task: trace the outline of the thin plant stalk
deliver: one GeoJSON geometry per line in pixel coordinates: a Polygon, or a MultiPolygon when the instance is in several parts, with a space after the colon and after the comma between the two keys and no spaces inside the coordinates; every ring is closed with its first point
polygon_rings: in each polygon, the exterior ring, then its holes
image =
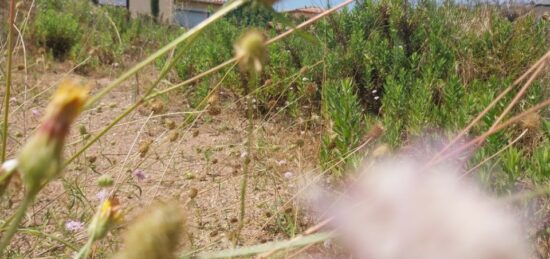
{"type": "Polygon", "coordinates": [[[89,255],[93,244],[94,242],[94,240],[91,236],[86,243],[75,256],[74,259],[88,258],[89,255]]]}
{"type": "Polygon", "coordinates": [[[517,79],[509,86],[496,97],[484,110],[480,113],[456,136],[437,153],[433,157],[428,163],[428,164],[438,159],[450,148],[459,140],[465,135],[467,134],[469,130],[475,126],[485,115],[505,96],[515,87],[518,85],[528,76],[546,61],[550,56],[550,51],[549,51],[536,62],[521,76],[517,79]]]}
{"type": "Polygon", "coordinates": [[[18,227],[24,216],[28,208],[32,203],[36,194],[34,193],[27,193],[23,199],[14,216],[8,227],[7,231],[4,233],[2,238],[0,242],[0,256],[1,258],[6,249],[9,245],[11,240],[16,232],[18,227]]]}
{"type": "MultiPolygon", "coordinates": [[[[246,193],[247,187],[250,168],[250,164],[252,163],[252,154],[254,146],[254,129],[253,106],[253,95],[248,95],[246,99],[247,105],[247,118],[248,122],[247,131],[247,155],[244,162],[243,169],[243,177],[241,182],[240,199],[239,229],[238,227],[236,242],[238,242],[241,232],[244,226],[245,215],[246,209],[246,193]]],[[[252,92],[256,85],[257,81],[257,74],[252,68],[249,73],[247,92],[252,92]]]]}
{"type": "Polygon", "coordinates": [[[516,95],[510,103],[497,119],[493,124],[490,129],[494,129],[504,118],[520,100],[525,94],[536,78],[542,71],[545,66],[546,63],[541,63],[525,84],[516,95]]]}
{"type": "Polygon", "coordinates": [[[3,116],[2,139],[2,148],[0,158],[0,163],[2,163],[6,160],[7,144],[8,129],[9,115],[9,103],[11,92],[12,61],[14,45],[13,42],[13,34],[15,14],[15,0],[10,0],[10,8],[8,22],[9,27],[7,39],[8,50],[7,53],[7,63],[5,79],[6,79],[5,85],[6,87],[4,99],[4,112],[3,116]]]}
{"type": "Polygon", "coordinates": [[[481,135],[465,144],[459,147],[451,152],[445,154],[438,159],[431,162],[425,165],[424,168],[428,168],[434,165],[470,148],[471,147],[483,142],[486,138],[507,127],[513,124],[518,122],[526,116],[536,112],[550,105],[550,99],[548,99],[522,113],[513,117],[481,135]]]}

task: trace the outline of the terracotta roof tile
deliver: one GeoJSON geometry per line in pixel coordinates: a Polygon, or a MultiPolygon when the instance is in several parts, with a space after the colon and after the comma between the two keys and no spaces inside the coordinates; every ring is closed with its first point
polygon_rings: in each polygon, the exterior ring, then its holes
{"type": "Polygon", "coordinates": [[[325,11],[325,9],[317,7],[302,7],[304,8],[299,8],[287,11],[288,12],[292,13],[293,12],[297,12],[308,13],[317,14],[321,13],[325,11]]]}
{"type": "Polygon", "coordinates": [[[191,0],[191,2],[198,2],[203,3],[216,4],[223,5],[225,2],[225,0],[191,0]]]}

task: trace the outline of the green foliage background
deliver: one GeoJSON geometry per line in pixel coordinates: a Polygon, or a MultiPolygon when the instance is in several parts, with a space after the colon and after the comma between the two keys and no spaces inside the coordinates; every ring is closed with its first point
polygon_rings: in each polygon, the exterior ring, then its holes
{"type": "MultiPolygon", "coordinates": [[[[506,11],[495,6],[458,4],[448,1],[438,4],[434,1],[421,0],[414,5],[392,0],[358,2],[352,10],[345,10],[321,20],[313,26],[268,47],[269,58],[260,77],[261,92],[256,93],[258,112],[268,113],[283,107],[289,118],[308,120],[316,116],[324,118],[320,164],[325,165],[342,158],[359,144],[367,129],[376,124],[384,125],[384,133],[379,141],[396,148],[411,144],[430,131],[440,132],[441,137],[448,137],[460,130],[492,101],[496,95],[522,73],[548,49],[548,23],[531,15],[509,17],[506,11]]],[[[126,20],[125,9],[103,8],[90,13],[86,5],[68,1],[42,0],[39,8],[87,15],[73,16],[66,14],[62,17],[48,10],[36,18],[34,29],[40,38],[71,36],[71,57],[75,60],[84,60],[92,49],[96,53],[88,63],[91,67],[119,61],[122,56],[135,54],[137,50],[133,46],[161,44],[177,36],[182,30],[159,25],[149,19],[126,20]],[[71,19],[59,29],[48,27],[48,19],[71,19]],[[72,25],[77,18],[82,31],[92,30],[97,33],[93,38],[82,34],[72,25]],[[121,43],[108,17],[114,22],[121,38],[121,43]]],[[[184,57],[176,64],[175,71],[181,81],[219,64],[233,56],[233,44],[243,31],[252,27],[263,29],[268,36],[272,37],[291,27],[300,20],[278,14],[262,6],[248,6],[237,11],[225,19],[216,23],[194,42],[201,42],[186,48],[184,57]]],[[[519,181],[529,181],[538,184],[548,183],[550,178],[549,129],[549,110],[542,110],[541,126],[529,131],[532,141],[528,144],[517,145],[480,168],[479,176],[487,185],[499,192],[511,191],[519,181]]],[[[224,69],[219,74],[206,78],[192,86],[192,103],[198,103],[222,74],[230,73],[223,85],[238,94],[242,94],[241,77],[237,70],[224,69]]],[[[467,167],[473,166],[499,150],[523,130],[520,125],[490,137],[469,161],[467,167]]],[[[514,112],[518,112],[550,97],[548,80],[544,78],[534,84],[514,112]]],[[[494,109],[469,133],[472,137],[487,130],[505,107],[503,103],[494,109]]],[[[345,173],[345,166],[332,170],[337,174],[345,173]]]]}

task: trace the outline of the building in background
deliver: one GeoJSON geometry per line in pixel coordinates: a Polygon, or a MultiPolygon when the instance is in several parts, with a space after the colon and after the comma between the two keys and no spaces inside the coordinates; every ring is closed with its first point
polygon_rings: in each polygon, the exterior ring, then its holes
{"type": "Polygon", "coordinates": [[[100,4],[110,5],[128,8],[132,16],[136,17],[140,15],[146,15],[153,16],[153,5],[157,5],[155,9],[157,9],[159,21],[170,24],[174,24],[182,26],[186,28],[192,28],[209,17],[210,17],[212,13],[220,9],[225,4],[225,0],[99,0],[100,4]]]}
{"type": "Polygon", "coordinates": [[[126,7],[127,5],[127,1],[130,1],[128,0],[99,0],[98,3],[104,5],[110,5],[120,7],[126,7]]]}
{"type": "Polygon", "coordinates": [[[537,17],[540,17],[546,20],[549,20],[550,18],[550,0],[535,0],[534,3],[535,7],[534,8],[535,13],[537,17]]]}
{"type": "Polygon", "coordinates": [[[174,0],[173,18],[173,22],[183,27],[187,28],[191,28],[197,25],[201,22],[207,19],[213,13],[220,9],[224,4],[226,0],[174,0]]]}

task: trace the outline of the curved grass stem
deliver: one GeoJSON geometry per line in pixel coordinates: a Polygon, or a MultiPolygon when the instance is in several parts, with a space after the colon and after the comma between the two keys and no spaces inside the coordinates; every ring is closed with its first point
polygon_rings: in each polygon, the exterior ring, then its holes
{"type": "Polygon", "coordinates": [[[1,258],[6,249],[9,245],[11,240],[16,232],[17,232],[18,226],[22,220],[28,208],[32,203],[33,199],[34,201],[35,194],[27,193],[24,198],[16,213],[7,230],[4,234],[0,242],[0,256],[1,258]]]}
{"type": "Polygon", "coordinates": [[[6,90],[4,98],[4,109],[2,129],[2,148],[0,158],[0,163],[4,162],[6,158],[8,129],[9,111],[11,88],[12,64],[12,59],[14,46],[13,41],[13,36],[15,13],[15,0],[11,0],[10,3],[9,19],[8,20],[9,27],[7,39],[8,50],[7,53],[7,63],[5,79],[6,79],[6,90]]]}

